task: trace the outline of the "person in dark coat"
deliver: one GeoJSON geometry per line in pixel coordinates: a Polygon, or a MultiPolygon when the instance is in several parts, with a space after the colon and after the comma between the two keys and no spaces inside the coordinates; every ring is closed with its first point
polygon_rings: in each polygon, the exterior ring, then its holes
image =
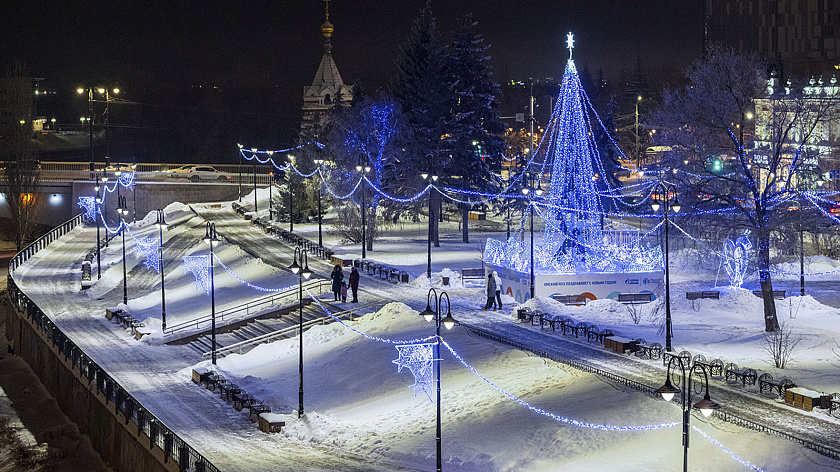
{"type": "Polygon", "coordinates": [[[332,285],[332,290],[334,293],[334,301],[340,301],[341,295],[341,285],[344,277],[341,265],[335,265],[334,269],[331,274],[332,285]]]}
{"type": "Polygon", "coordinates": [[[497,285],[492,273],[489,273],[487,277],[486,284],[487,303],[481,310],[486,311],[492,307],[492,311],[496,311],[496,301],[495,297],[496,293],[497,285]]]}
{"type": "Polygon", "coordinates": [[[358,303],[357,295],[360,277],[358,272],[355,266],[354,266],[350,274],[349,279],[349,285],[352,292],[353,297],[351,303],[358,303]]]}

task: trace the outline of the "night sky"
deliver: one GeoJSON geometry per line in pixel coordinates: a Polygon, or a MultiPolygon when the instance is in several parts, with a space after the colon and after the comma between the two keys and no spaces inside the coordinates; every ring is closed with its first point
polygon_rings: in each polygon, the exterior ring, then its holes
{"type": "MultiPolygon", "coordinates": [[[[23,0],[6,3],[0,30],[1,61],[4,68],[17,59],[26,63],[32,76],[46,78],[43,86],[70,100],[75,87],[82,82],[112,81],[120,84],[127,98],[132,97],[132,86],[175,88],[199,84],[250,88],[250,83],[270,84],[288,99],[279,100],[277,113],[299,119],[302,87],[311,83],[323,51],[319,27],[324,19],[324,1],[314,0],[259,2],[80,2],[56,1],[36,2],[23,0]]],[[[587,66],[593,73],[600,69],[613,80],[636,66],[637,55],[645,68],[681,70],[701,53],[701,0],[523,1],[436,0],[432,6],[445,40],[461,15],[472,12],[489,44],[497,82],[561,76],[568,53],[565,48],[565,33],[573,31],[576,41],[574,56],[579,68],[587,66]]],[[[330,2],[330,20],[334,25],[333,54],[345,82],[359,81],[368,92],[386,86],[395,74],[394,60],[425,0],[334,0],[330,2]]]]}

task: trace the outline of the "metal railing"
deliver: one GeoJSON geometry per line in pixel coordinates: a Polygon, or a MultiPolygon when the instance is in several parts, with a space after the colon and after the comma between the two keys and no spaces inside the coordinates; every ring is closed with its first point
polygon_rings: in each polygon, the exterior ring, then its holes
{"type": "MultiPolygon", "coordinates": [[[[475,335],[554,361],[582,371],[595,374],[622,384],[655,398],[660,396],[656,391],[656,387],[645,384],[599,368],[578,360],[569,359],[555,353],[537,349],[527,344],[513,340],[502,335],[463,323],[459,323],[475,335]]],[[[825,456],[840,461],[840,451],[796,436],[738,416],[728,412],[717,410],[715,416],[723,421],[756,431],[768,433],[794,442],[825,456]]],[[[679,396],[675,396],[675,401],[679,402],[679,396]]]]}
{"type": "MultiPolygon", "coordinates": [[[[224,322],[228,323],[244,320],[270,310],[290,306],[288,300],[297,300],[300,288],[296,286],[282,292],[278,292],[256,300],[218,311],[215,316],[217,324],[224,322]]],[[[168,327],[165,336],[170,337],[175,333],[180,332],[191,333],[204,331],[210,328],[213,314],[209,314],[168,327]]],[[[330,282],[324,279],[309,280],[303,284],[305,290],[317,290],[318,294],[322,293],[324,284],[328,286],[330,282]]]]}
{"type": "Polygon", "coordinates": [[[82,222],[81,214],[60,225],[25,248],[11,259],[7,281],[7,288],[9,299],[18,312],[22,312],[66,361],[71,364],[71,369],[78,369],[79,376],[87,380],[89,386],[95,386],[97,392],[105,397],[106,404],[113,402],[116,410],[124,416],[126,425],[130,421],[149,437],[152,449],[156,446],[163,451],[165,461],[176,461],[180,471],[203,472],[219,472],[217,468],[148,410],[94,361],[57,326],[52,321],[35,302],[30,299],[16,284],[13,277],[13,271],[37,252],[82,222]]]}

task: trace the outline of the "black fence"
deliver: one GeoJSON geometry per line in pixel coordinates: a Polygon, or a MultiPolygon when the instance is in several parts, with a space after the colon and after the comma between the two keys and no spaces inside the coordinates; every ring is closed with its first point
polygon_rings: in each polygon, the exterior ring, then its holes
{"type": "MultiPolygon", "coordinates": [[[[540,356],[585,372],[592,373],[614,381],[644,393],[652,397],[659,397],[656,388],[596,367],[577,360],[568,359],[555,353],[540,350],[528,345],[480,328],[461,323],[467,330],[474,334],[508,346],[540,356]]],[[[840,461],[840,451],[798,437],[793,434],[781,431],[727,412],[719,410],[715,412],[715,416],[723,421],[756,431],[763,432],[786,439],[801,445],[822,455],[840,461]]],[[[679,396],[675,396],[675,401],[679,402],[679,396]]]]}
{"type": "Polygon", "coordinates": [[[82,222],[82,215],[79,215],[57,227],[34,242],[15,256],[11,261],[7,283],[9,298],[17,310],[25,315],[45,336],[48,342],[58,349],[60,355],[71,364],[71,368],[78,369],[80,376],[106,398],[106,403],[113,402],[116,408],[125,418],[125,423],[132,422],[145,434],[150,438],[152,448],[157,447],[162,450],[167,461],[172,460],[178,464],[181,471],[202,472],[218,472],[218,469],[150,412],[58,328],[43,311],[24,293],[18,288],[13,278],[13,271],[33,255],[82,222]]]}

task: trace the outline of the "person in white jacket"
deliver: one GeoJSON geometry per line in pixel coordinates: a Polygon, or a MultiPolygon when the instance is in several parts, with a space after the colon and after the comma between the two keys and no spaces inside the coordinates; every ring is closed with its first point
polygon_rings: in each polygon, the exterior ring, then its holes
{"type": "Polygon", "coordinates": [[[498,310],[502,310],[501,291],[502,293],[502,282],[500,277],[497,271],[492,271],[492,275],[495,281],[496,288],[495,295],[495,301],[498,306],[498,310]]]}

